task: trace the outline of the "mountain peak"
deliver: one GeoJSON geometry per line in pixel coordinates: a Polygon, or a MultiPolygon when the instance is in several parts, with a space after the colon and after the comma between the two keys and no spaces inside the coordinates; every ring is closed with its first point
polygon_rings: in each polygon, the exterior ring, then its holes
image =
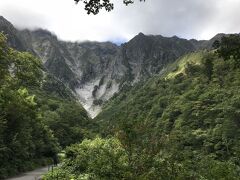
{"type": "Polygon", "coordinates": [[[43,29],[37,29],[33,31],[27,30],[20,31],[14,28],[4,17],[0,16],[0,30],[4,31],[7,35],[8,41],[10,46],[17,49],[32,52],[42,60],[47,71],[52,74],[74,92],[85,109],[93,116],[97,114],[101,109],[102,105],[117,92],[124,88],[125,85],[130,85],[162,73],[164,69],[168,64],[173,62],[181,56],[199,49],[211,49],[212,41],[199,41],[193,40],[189,41],[176,36],[170,37],[166,37],[159,35],[146,35],[141,32],[129,41],[120,46],[116,46],[110,42],[73,42],[67,42],[59,40],[55,34],[50,31],[43,29]]]}
{"type": "Polygon", "coordinates": [[[0,15],[0,21],[4,20],[7,21],[4,17],[0,15]]]}
{"type": "Polygon", "coordinates": [[[145,36],[141,31],[137,36],[145,36]]]}
{"type": "Polygon", "coordinates": [[[174,39],[179,39],[179,37],[175,35],[170,38],[174,39]]]}
{"type": "Polygon", "coordinates": [[[36,35],[44,37],[52,37],[56,39],[57,39],[57,36],[53,33],[45,29],[40,28],[35,30],[32,32],[36,35]]]}
{"type": "Polygon", "coordinates": [[[9,27],[14,28],[12,24],[6,19],[2,16],[0,16],[0,26],[3,27],[9,27]]]}

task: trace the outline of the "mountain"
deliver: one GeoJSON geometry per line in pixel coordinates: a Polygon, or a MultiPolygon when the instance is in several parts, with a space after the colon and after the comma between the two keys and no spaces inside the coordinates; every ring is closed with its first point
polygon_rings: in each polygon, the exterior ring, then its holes
{"type": "Polygon", "coordinates": [[[194,51],[195,49],[192,43],[187,40],[176,37],[167,38],[159,35],[157,36],[147,36],[142,33],[140,33],[128,42],[122,45],[123,57],[126,63],[126,66],[129,67],[129,72],[132,76],[132,80],[136,82],[140,80],[145,79],[161,72],[162,69],[168,64],[175,61],[178,58],[187,53],[194,51]]]}
{"type": "Polygon", "coordinates": [[[196,50],[208,49],[212,49],[212,45],[216,40],[220,41],[223,36],[228,36],[228,34],[220,33],[214,36],[214,37],[209,40],[202,40],[198,41],[194,39],[192,39],[190,40],[194,46],[195,46],[196,50]]]}
{"type": "Polygon", "coordinates": [[[128,150],[131,162],[136,179],[225,179],[230,177],[230,179],[239,179],[239,166],[240,110],[240,67],[238,58],[231,58],[224,60],[217,54],[212,51],[200,51],[187,54],[170,65],[164,75],[160,75],[149,78],[146,82],[142,83],[141,82],[130,88],[119,93],[106,104],[100,114],[94,119],[99,125],[98,129],[102,136],[100,137],[108,137],[111,135],[118,138],[124,148],[128,150]]]}
{"type": "Polygon", "coordinates": [[[33,50],[43,62],[47,70],[73,90],[78,96],[80,101],[93,117],[100,109],[100,105],[102,101],[105,101],[112,97],[114,93],[118,91],[119,82],[125,74],[126,69],[122,64],[121,50],[118,46],[110,42],[102,43],[95,42],[75,43],[59,41],[56,36],[45,30],[37,30],[32,32],[27,30],[21,32],[22,39],[25,38],[33,50]]]}
{"type": "Polygon", "coordinates": [[[7,34],[8,42],[10,46],[16,49],[21,51],[26,50],[27,50],[27,46],[26,48],[25,44],[20,37],[20,34],[18,30],[8,21],[2,16],[0,16],[0,32],[3,32],[7,34]]]}
{"type": "Polygon", "coordinates": [[[27,52],[20,52],[16,50],[8,45],[4,34],[0,31],[0,148],[0,179],[5,179],[10,176],[26,171],[31,170],[36,167],[46,165],[50,158],[60,150],[60,146],[63,148],[71,144],[81,141],[85,138],[89,138],[93,134],[90,130],[94,125],[93,120],[89,118],[88,114],[76,99],[69,88],[55,77],[47,72],[43,71],[44,67],[40,59],[27,52]]]}
{"type": "Polygon", "coordinates": [[[59,40],[56,35],[46,30],[38,29],[33,31],[27,30],[17,30],[12,24],[2,17],[0,19],[0,30],[8,34],[9,45],[22,51],[29,51],[40,58],[44,64],[46,70],[72,90],[78,98],[81,103],[91,116],[95,117],[101,110],[102,105],[116,93],[128,86],[162,73],[165,67],[187,53],[206,48],[211,48],[211,42],[214,40],[206,41],[188,40],[175,37],[168,37],[148,35],[140,33],[128,42],[118,46],[110,42],[67,42],[59,40]]]}
{"type": "Polygon", "coordinates": [[[240,35],[230,35],[221,42],[218,49],[211,50],[211,44],[222,37],[229,35],[219,34],[209,41],[186,40],[176,37],[169,37],[146,35],[140,33],[127,43],[118,46],[110,42],[85,42],[79,43],[61,41],[51,32],[40,29],[32,31],[28,30],[18,30],[1,16],[0,22],[1,29],[8,35],[8,46],[4,35],[0,32],[0,148],[0,180],[49,162],[46,158],[55,158],[58,152],[67,147],[61,154],[62,166],[46,174],[45,179],[100,179],[138,179],[142,180],[155,179],[224,179],[239,180],[240,174],[240,77],[240,35]],[[93,119],[89,118],[86,109],[94,116],[100,111],[102,106],[102,111],[93,119]],[[77,102],[78,100],[84,105],[85,109],[77,102]],[[17,48],[19,52],[9,46],[17,48]],[[29,53],[19,51],[29,51],[29,53]]]}

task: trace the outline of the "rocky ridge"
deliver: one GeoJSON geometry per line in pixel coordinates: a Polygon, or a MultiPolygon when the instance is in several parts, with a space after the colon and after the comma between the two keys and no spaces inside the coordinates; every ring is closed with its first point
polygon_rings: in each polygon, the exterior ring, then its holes
{"type": "Polygon", "coordinates": [[[38,29],[33,31],[27,30],[18,30],[9,22],[1,16],[0,19],[0,30],[7,34],[9,44],[16,49],[23,51],[28,51],[39,57],[42,61],[47,71],[61,81],[73,91],[83,106],[89,113],[91,117],[95,117],[101,110],[103,104],[116,93],[120,91],[124,86],[131,85],[135,83],[161,73],[165,66],[173,62],[180,57],[186,54],[200,49],[211,48],[211,42],[223,36],[223,34],[218,35],[209,41],[188,40],[179,38],[175,36],[169,37],[146,35],[140,33],[128,42],[119,46],[110,42],[67,42],[59,40],[56,35],[46,30],[38,29]]]}

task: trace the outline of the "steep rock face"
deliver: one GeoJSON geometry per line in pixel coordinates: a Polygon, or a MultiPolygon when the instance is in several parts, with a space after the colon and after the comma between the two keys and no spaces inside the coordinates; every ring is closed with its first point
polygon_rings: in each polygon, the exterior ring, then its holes
{"type": "Polygon", "coordinates": [[[20,36],[19,31],[8,21],[2,16],[0,16],[0,32],[4,32],[6,35],[8,39],[8,44],[12,47],[16,49],[21,51],[26,50],[28,50],[20,36]]]}
{"type": "Polygon", "coordinates": [[[155,74],[160,73],[164,66],[172,62],[181,56],[185,54],[195,50],[195,48],[192,43],[187,40],[176,37],[167,38],[159,35],[157,36],[146,36],[142,33],[140,33],[130,41],[126,43],[122,46],[123,56],[132,74],[134,81],[138,81],[150,77],[155,74]]]}
{"type": "Polygon", "coordinates": [[[73,59],[74,66],[68,64],[72,67],[72,71],[75,73],[79,80],[77,86],[75,86],[75,90],[79,97],[81,102],[91,115],[94,116],[100,111],[102,103],[109,99],[116,92],[118,92],[119,86],[119,82],[125,74],[126,70],[122,63],[122,58],[120,48],[116,45],[109,42],[104,43],[90,42],[83,43],[65,43],[67,50],[73,59]]]}
{"type": "Polygon", "coordinates": [[[69,65],[70,63],[68,62],[73,62],[72,58],[66,50],[65,46],[59,41],[58,40],[56,36],[49,32],[44,30],[38,29],[40,30],[33,31],[29,31],[27,30],[21,31],[21,38],[26,40],[24,41],[27,42],[27,46],[35,52],[35,53],[42,61],[47,70],[53,74],[53,75],[66,84],[71,88],[73,88],[77,83],[77,78],[73,72],[72,71],[69,65]]]}
{"type": "Polygon", "coordinates": [[[110,42],[84,42],[80,43],[76,42],[67,42],[61,41],[53,34],[46,30],[39,29],[34,31],[24,30],[22,31],[16,30],[12,24],[2,17],[0,17],[0,29],[8,35],[9,44],[13,47],[23,51],[30,51],[41,59],[47,71],[71,89],[77,95],[79,100],[93,118],[101,111],[102,104],[105,102],[126,85],[131,85],[139,81],[144,80],[156,74],[161,73],[165,66],[173,62],[178,58],[185,54],[199,49],[210,48],[214,39],[218,39],[223,36],[221,34],[209,41],[188,40],[179,38],[175,36],[169,38],[161,36],[147,36],[142,33],[140,33],[128,42],[120,46],[118,46],[110,42]]]}
{"type": "Polygon", "coordinates": [[[80,101],[84,107],[90,114],[93,118],[101,109],[102,103],[109,99],[116,92],[118,92],[119,87],[119,83],[124,75],[126,74],[126,69],[122,62],[121,49],[115,44],[108,42],[103,43],[93,42],[75,43],[59,41],[56,36],[47,31],[39,29],[40,30],[32,31],[25,30],[21,32],[21,38],[25,40],[28,43],[28,47],[34,51],[36,55],[40,57],[45,65],[46,69],[72,89],[78,96],[80,101]]]}

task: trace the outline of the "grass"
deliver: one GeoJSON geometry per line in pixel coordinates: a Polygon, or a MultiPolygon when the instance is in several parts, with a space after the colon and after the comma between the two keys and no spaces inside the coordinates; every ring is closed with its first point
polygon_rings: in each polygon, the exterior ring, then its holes
{"type": "Polygon", "coordinates": [[[167,79],[171,79],[175,77],[176,76],[181,73],[185,74],[185,68],[187,63],[194,64],[200,64],[201,60],[206,52],[202,51],[200,52],[194,52],[186,55],[182,57],[177,60],[172,64],[170,64],[167,68],[166,66],[165,73],[165,78],[167,79]]]}

